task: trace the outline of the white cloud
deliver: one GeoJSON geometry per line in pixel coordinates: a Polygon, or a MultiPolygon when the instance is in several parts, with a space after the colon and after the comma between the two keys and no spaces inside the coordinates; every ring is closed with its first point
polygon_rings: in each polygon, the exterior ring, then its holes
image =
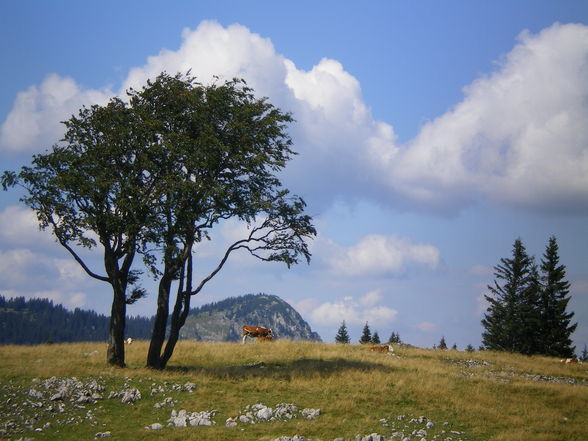
{"type": "Polygon", "coordinates": [[[88,279],[76,262],[71,259],[57,258],[22,248],[17,248],[4,251],[0,250],[0,290],[13,289],[35,289],[41,286],[53,286],[57,285],[66,290],[79,286],[80,282],[88,279]]]}
{"type": "Polygon", "coordinates": [[[571,210],[585,210],[588,205],[588,82],[588,27],[581,25],[564,25],[556,24],[536,35],[524,31],[519,37],[519,44],[506,56],[497,72],[480,78],[465,88],[465,99],[451,110],[424,126],[417,137],[408,144],[401,154],[383,165],[390,172],[390,185],[410,198],[428,204],[458,204],[480,192],[499,202],[538,209],[563,208],[571,210]]]}
{"type": "Polygon", "coordinates": [[[146,64],[131,70],[121,89],[123,91],[131,87],[137,89],[142,87],[147,79],[154,78],[164,70],[171,73],[191,71],[202,83],[212,82],[217,75],[223,80],[229,80],[235,77],[246,79],[260,96],[271,96],[276,99],[275,92],[284,87],[283,81],[286,71],[283,57],[276,54],[271,40],[261,37],[242,25],[234,24],[225,28],[214,21],[204,21],[194,30],[186,28],[182,33],[182,44],[178,50],[162,50],[158,55],[149,57],[146,64]]]}
{"type": "Polygon", "coordinates": [[[440,253],[437,248],[429,244],[413,244],[409,238],[401,238],[391,235],[387,236],[379,235],[367,235],[356,244],[348,248],[334,246],[328,253],[327,264],[329,268],[334,274],[342,276],[370,276],[397,275],[405,273],[409,266],[418,265],[434,269],[439,265],[440,253]]]}
{"type": "Polygon", "coordinates": [[[316,298],[306,298],[308,299],[303,299],[299,301],[291,300],[287,300],[288,303],[293,306],[295,310],[303,316],[305,316],[315,309],[317,305],[318,301],[316,298]]]}
{"type": "Polygon", "coordinates": [[[377,289],[376,290],[370,291],[360,298],[360,304],[365,307],[370,307],[376,305],[382,298],[382,294],[381,290],[377,289]]]}
{"type": "Polygon", "coordinates": [[[53,245],[54,242],[50,233],[46,231],[40,231],[35,213],[29,209],[16,206],[6,206],[0,213],[0,244],[7,244],[15,246],[46,245],[53,245]]]}
{"type": "Polygon", "coordinates": [[[437,329],[437,325],[433,323],[424,321],[418,324],[416,327],[420,330],[424,332],[431,332],[436,330],[437,329]]]}
{"type": "Polygon", "coordinates": [[[66,292],[55,290],[31,291],[3,290],[0,294],[8,298],[23,297],[26,299],[39,298],[51,300],[56,304],[61,304],[66,307],[71,309],[80,308],[84,308],[86,305],[86,294],[79,292],[66,292]]]}
{"type": "Polygon", "coordinates": [[[67,119],[83,105],[88,107],[94,104],[104,104],[113,93],[107,90],[84,89],[71,78],[60,76],[56,74],[48,74],[40,86],[32,85],[27,90],[18,93],[12,109],[3,123],[0,127],[0,151],[11,154],[22,152],[39,152],[49,148],[62,137],[65,128],[60,122],[67,119]]]}
{"type": "Polygon", "coordinates": [[[376,306],[374,303],[375,297],[373,292],[367,292],[359,301],[355,301],[352,297],[346,297],[342,300],[333,302],[325,302],[316,307],[311,311],[310,316],[311,321],[322,326],[327,325],[337,325],[344,321],[349,325],[359,325],[368,322],[372,325],[377,326],[382,326],[394,321],[398,313],[395,309],[385,306],[376,306]]]}
{"type": "MultiPolygon", "coordinates": [[[[426,124],[415,138],[405,145],[398,145],[392,125],[374,119],[362,96],[361,85],[337,60],[323,59],[309,71],[299,70],[294,62],[277,53],[271,41],[240,25],[222,26],[215,22],[205,20],[195,30],[184,29],[181,46],[176,50],[163,50],[130,72],[119,92],[119,96],[129,87],[138,88],[163,70],[173,73],[190,69],[205,84],[218,75],[222,78],[244,77],[259,95],[270,97],[271,102],[294,114],[296,122],[291,129],[298,155],[285,171],[285,184],[317,205],[330,203],[337,197],[371,197],[396,206],[402,202],[415,206],[447,212],[458,210],[481,194],[497,202],[535,209],[582,211],[588,207],[588,66],[588,27],[583,25],[553,25],[536,35],[522,33],[516,46],[504,58],[495,72],[477,79],[464,89],[464,99],[444,114],[426,124]]],[[[51,74],[39,85],[18,94],[12,110],[0,130],[0,149],[5,152],[40,151],[58,139],[64,129],[58,124],[81,106],[105,101],[112,92],[85,89],[71,79],[51,74]]]]}

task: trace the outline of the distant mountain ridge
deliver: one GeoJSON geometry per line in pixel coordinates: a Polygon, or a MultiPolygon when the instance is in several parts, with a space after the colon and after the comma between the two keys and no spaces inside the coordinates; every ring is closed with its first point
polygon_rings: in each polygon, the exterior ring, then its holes
{"type": "MultiPolygon", "coordinates": [[[[234,297],[192,309],[180,334],[180,338],[204,341],[238,341],[241,337],[241,329],[244,324],[257,325],[271,328],[277,338],[316,340],[320,342],[320,338],[291,306],[277,296],[264,294],[249,294],[241,297],[234,297]]],[[[110,317],[89,310],[83,310],[76,308],[73,312],[47,299],[6,298],[0,295],[0,344],[32,344],[91,341],[107,341],[110,317]]],[[[150,339],[153,325],[153,317],[127,317],[126,335],[138,339],[150,339]]]]}
{"type": "Polygon", "coordinates": [[[261,326],[271,328],[275,338],[282,338],[296,340],[307,340],[322,341],[318,333],[314,332],[308,324],[294,308],[277,296],[260,293],[230,298],[218,302],[205,305],[191,310],[184,326],[180,332],[180,338],[204,341],[237,341],[241,339],[241,329],[243,325],[261,326]]]}

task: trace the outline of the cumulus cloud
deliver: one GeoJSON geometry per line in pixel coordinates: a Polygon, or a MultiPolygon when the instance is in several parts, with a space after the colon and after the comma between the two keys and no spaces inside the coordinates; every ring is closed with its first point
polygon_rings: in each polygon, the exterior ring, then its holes
{"type": "Polygon", "coordinates": [[[53,245],[54,242],[50,233],[46,231],[40,231],[35,213],[29,209],[16,206],[6,206],[0,213],[0,244],[15,246],[29,246],[33,245],[37,247],[41,245],[53,245]]]}
{"type": "Polygon", "coordinates": [[[314,307],[310,313],[310,318],[312,322],[324,325],[336,325],[344,321],[349,325],[359,325],[368,322],[372,325],[381,326],[388,324],[394,321],[398,313],[395,309],[385,306],[373,304],[374,297],[373,292],[368,292],[357,301],[350,297],[346,297],[342,300],[333,302],[326,302],[314,307]]]}
{"type": "Polygon", "coordinates": [[[57,258],[35,252],[29,249],[19,248],[4,251],[0,250],[0,277],[3,289],[36,289],[40,286],[53,286],[58,285],[64,289],[70,289],[79,285],[81,280],[86,280],[84,273],[76,262],[70,259],[57,258]]]}
{"type": "Polygon", "coordinates": [[[440,260],[440,251],[431,244],[414,244],[409,238],[401,238],[391,235],[386,236],[373,234],[365,236],[356,244],[350,247],[341,247],[334,245],[328,253],[327,265],[332,273],[342,276],[374,276],[397,275],[404,274],[409,266],[418,265],[434,269],[438,267],[440,260]]]}
{"type": "MultiPolygon", "coordinates": [[[[360,82],[336,60],[322,59],[308,71],[297,69],[295,62],[276,52],[271,41],[240,25],[222,26],[214,21],[205,21],[194,30],[185,28],[178,50],[163,50],[147,59],[146,64],[131,69],[118,94],[130,87],[138,88],[163,70],[173,73],[190,69],[203,83],[236,77],[244,77],[260,96],[268,96],[273,103],[295,115],[296,122],[290,129],[299,155],[289,164],[284,176],[287,185],[319,207],[338,197],[371,197],[395,206],[402,204],[448,212],[456,211],[483,195],[499,203],[533,209],[579,211],[588,208],[588,92],[588,26],[555,24],[535,35],[525,32],[521,34],[515,47],[502,59],[494,73],[480,77],[464,89],[464,99],[444,114],[424,125],[416,137],[404,145],[398,145],[392,124],[375,120],[362,95],[360,82]]],[[[59,122],[85,104],[104,102],[112,92],[84,89],[72,79],[51,74],[39,85],[18,94],[12,110],[0,130],[0,149],[5,152],[38,151],[59,139],[62,132],[59,122]]]]}
{"type": "Polygon", "coordinates": [[[32,85],[25,91],[18,93],[12,109],[0,127],[0,151],[10,154],[21,152],[40,152],[48,148],[62,137],[64,128],[61,122],[67,119],[75,112],[84,105],[89,107],[94,104],[104,104],[113,93],[107,90],[84,89],[74,79],[53,74],[48,74],[40,86],[32,85]]]}
{"type": "Polygon", "coordinates": [[[480,78],[465,88],[465,99],[448,112],[427,124],[399,155],[384,162],[381,167],[390,171],[390,185],[413,200],[428,204],[453,204],[472,198],[478,191],[498,202],[537,209],[585,209],[588,205],[588,82],[588,27],[581,25],[564,25],[556,24],[535,35],[523,31],[513,50],[505,56],[496,72],[480,78]]]}
{"type": "Polygon", "coordinates": [[[191,71],[202,83],[209,83],[219,77],[224,80],[235,78],[245,78],[260,96],[271,96],[275,100],[279,98],[276,93],[283,89],[286,70],[283,57],[277,54],[270,39],[263,37],[236,23],[225,28],[214,21],[204,21],[194,30],[187,28],[182,31],[182,44],[178,50],[162,50],[159,54],[149,57],[146,64],[132,69],[122,87],[122,91],[132,88],[141,88],[147,79],[154,78],[163,71],[171,73],[191,71]]]}

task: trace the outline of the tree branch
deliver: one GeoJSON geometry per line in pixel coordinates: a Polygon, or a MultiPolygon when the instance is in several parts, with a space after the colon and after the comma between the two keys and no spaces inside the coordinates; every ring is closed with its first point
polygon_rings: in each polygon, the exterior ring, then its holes
{"type": "Polygon", "coordinates": [[[244,239],[236,242],[231,245],[227,250],[218,266],[206,277],[202,280],[195,290],[189,292],[189,295],[196,295],[201,291],[205,284],[209,282],[222,268],[226,262],[229,256],[233,251],[242,247],[241,244],[248,242],[249,241],[244,239]]]}
{"type": "MultiPolygon", "coordinates": [[[[84,270],[88,275],[98,280],[111,283],[111,279],[109,277],[103,276],[93,272],[89,268],[85,263],[79,256],[69,245],[69,244],[56,233],[55,235],[62,246],[68,251],[84,270]]],[[[52,216],[49,216],[49,222],[53,225],[54,231],[57,231],[57,226],[52,216]]]]}
{"type": "Polygon", "coordinates": [[[67,249],[74,258],[80,265],[88,275],[98,280],[106,282],[111,282],[111,278],[97,274],[90,270],[89,268],[71,247],[64,240],[58,239],[61,245],[67,249]]]}

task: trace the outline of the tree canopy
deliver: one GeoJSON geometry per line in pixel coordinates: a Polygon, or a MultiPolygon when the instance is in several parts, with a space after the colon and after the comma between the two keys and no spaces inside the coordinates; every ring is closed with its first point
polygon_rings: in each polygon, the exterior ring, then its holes
{"type": "Polygon", "coordinates": [[[277,176],[294,154],[287,128],[293,117],[276,108],[264,98],[257,98],[244,81],[238,79],[204,85],[188,74],[171,75],[163,73],[139,90],[128,90],[128,99],[112,98],[107,105],[84,108],[65,122],[65,137],[47,153],[33,156],[32,166],[22,167],[19,173],[5,172],[2,178],[3,188],[19,185],[26,189],[22,201],[35,211],[41,228],[48,228],[88,275],[112,285],[113,297],[107,361],[124,367],[124,335],[126,304],[142,297],[146,292],[136,285],[142,272],[132,268],[136,255],[141,255],[148,271],[159,280],[156,316],[147,363],[150,367],[163,368],[173,351],[178,333],[188,314],[191,296],[197,294],[222,268],[231,253],[241,249],[264,261],[282,262],[289,267],[302,259],[311,260],[307,241],[317,235],[310,216],[304,214],[305,201],[284,188],[277,176]],[[209,230],[226,219],[236,219],[249,225],[249,234],[229,246],[217,266],[197,284],[193,279],[194,244],[210,239],[209,230]],[[105,272],[91,267],[81,256],[79,248],[101,248],[105,272]],[[167,327],[171,287],[177,281],[176,302],[171,315],[171,330],[165,352],[161,353],[167,327]]]}

